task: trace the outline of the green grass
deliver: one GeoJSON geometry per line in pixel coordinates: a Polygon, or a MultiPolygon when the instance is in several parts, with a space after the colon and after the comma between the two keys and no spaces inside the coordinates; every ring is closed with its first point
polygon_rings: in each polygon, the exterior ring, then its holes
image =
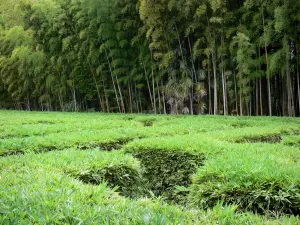
{"type": "Polygon", "coordinates": [[[300,118],[291,118],[187,116],[101,114],[95,113],[64,113],[0,111],[0,224],[292,224],[300,224],[300,118]]]}

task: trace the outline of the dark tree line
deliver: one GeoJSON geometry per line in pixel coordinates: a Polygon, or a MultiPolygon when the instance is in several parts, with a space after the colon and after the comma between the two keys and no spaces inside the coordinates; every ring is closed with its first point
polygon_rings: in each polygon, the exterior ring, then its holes
{"type": "Polygon", "coordinates": [[[14,8],[9,0],[3,0],[0,4],[0,108],[39,110],[83,111],[94,110],[105,112],[138,113],[143,112],[185,114],[219,114],[300,116],[300,79],[299,75],[300,45],[300,0],[131,0],[14,0],[14,8]]]}

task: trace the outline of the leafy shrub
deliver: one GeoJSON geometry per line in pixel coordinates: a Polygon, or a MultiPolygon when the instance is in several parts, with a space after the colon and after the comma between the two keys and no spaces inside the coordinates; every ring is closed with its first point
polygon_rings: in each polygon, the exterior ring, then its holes
{"type": "Polygon", "coordinates": [[[204,157],[202,154],[197,155],[186,152],[175,151],[161,150],[148,150],[135,153],[134,156],[140,160],[142,165],[144,168],[143,175],[145,179],[145,187],[147,188],[157,196],[163,196],[170,200],[177,202],[183,201],[183,195],[187,193],[176,191],[176,186],[180,186],[187,187],[191,184],[191,175],[195,173],[197,168],[202,165],[204,157]]]}
{"type": "Polygon", "coordinates": [[[236,140],[237,143],[248,142],[252,143],[259,142],[274,143],[278,143],[282,140],[280,135],[263,135],[259,136],[256,136],[246,137],[236,140]]]}
{"type": "Polygon", "coordinates": [[[124,196],[134,197],[138,196],[142,189],[138,188],[141,186],[141,178],[137,170],[125,165],[113,165],[109,166],[99,169],[94,169],[82,171],[75,171],[68,173],[72,176],[80,180],[85,183],[89,183],[94,185],[98,185],[104,182],[107,182],[109,187],[114,188],[118,187],[118,191],[124,196]]]}
{"type": "Polygon", "coordinates": [[[300,215],[300,178],[299,174],[300,168],[299,160],[296,160],[300,151],[296,148],[288,147],[281,144],[253,143],[234,144],[234,145],[224,143],[224,147],[227,148],[226,153],[209,157],[206,162],[205,166],[201,168],[193,178],[193,184],[190,186],[189,201],[193,206],[199,206],[206,209],[215,206],[221,199],[226,204],[233,204],[238,205],[240,210],[275,216],[282,214],[289,214],[300,215]]]}
{"type": "Polygon", "coordinates": [[[299,135],[297,136],[289,136],[283,137],[283,142],[285,145],[294,146],[299,146],[300,148],[300,137],[299,135]]]}
{"type": "Polygon", "coordinates": [[[227,204],[234,204],[239,206],[239,209],[246,211],[250,211],[261,214],[268,214],[274,216],[286,214],[300,215],[300,185],[294,185],[288,186],[283,182],[269,181],[265,180],[260,183],[243,183],[225,182],[224,179],[215,174],[207,174],[207,176],[197,179],[197,183],[192,185],[189,200],[195,205],[200,206],[205,209],[213,207],[220,201],[222,201],[227,204]]]}
{"type": "Polygon", "coordinates": [[[99,147],[101,150],[108,151],[117,150],[123,148],[121,147],[130,141],[130,139],[121,139],[112,141],[99,143],[95,142],[85,143],[77,143],[77,148],[81,149],[82,150],[90,149],[99,147]]]}
{"type": "Polygon", "coordinates": [[[153,125],[156,120],[156,118],[147,116],[148,117],[138,117],[137,120],[138,121],[142,123],[145,127],[148,127],[153,126],[153,125]]]}

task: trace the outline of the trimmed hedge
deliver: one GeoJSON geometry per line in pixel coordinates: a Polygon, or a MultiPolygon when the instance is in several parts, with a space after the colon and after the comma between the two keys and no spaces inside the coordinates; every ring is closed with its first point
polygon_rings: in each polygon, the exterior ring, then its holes
{"type": "Polygon", "coordinates": [[[162,196],[172,201],[177,202],[183,202],[186,193],[184,192],[177,191],[176,187],[179,186],[188,187],[191,183],[191,175],[195,173],[198,167],[202,165],[204,158],[202,154],[197,155],[186,152],[177,151],[157,150],[145,150],[133,154],[133,156],[140,160],[143,168],[144,168],[143,175],[145,182],[144,186],[152,192],[157,196],[162,196]]]}
{"type": "Polygon", "coordinates": [[[193,178],[193,184],[189,187],[190,193],[188,199],[190,204],[194,207],[196,206],[205,209],[213,207],[221,200],[226,204],[233,204],[238,205],[240,210],[247,211],[274,216],[285,214],[300,215],[300,172],[299,153],[299,149],[277,144],[277,145],[262,143],[254,144],[223,144],[228,149],[226,153],[208,158],[204,167],[201,168],[193,178]]]}
{"type": "Polygon", "coordinates": [[[202,208],[206,209],[214,207],[219,201],[223,201],[226,204],[230,204],[238,205],[240,210],[245,211],[251,211],[255,213],[271,215],[272,216],[276,216],[284,214],[296,215],[300,216],[300,185],[287,185],[283,182],[269,181],[265,180],[260,183],[236,183],[224,180],[216,174],[210,174],[197,180],[197,183],[193,184],[190,189],[191,193],[188,200],[194,205],[200,206],[202,208]]]}
{"type": "Polygon", "coordinates": [[[68,174],[83,182],[95,185],[98,185],[104,182],[107,182],[109,187],[113,189],[117,187],[117,190],[121,195],[131,197],[135,197],[139,196],[143,189],[140,188],[142,184],[140,175],[138,171],[126,165],[115,165],[109,166],[99,169],[93,169],[82,171],[73,171],[68,174]]]}

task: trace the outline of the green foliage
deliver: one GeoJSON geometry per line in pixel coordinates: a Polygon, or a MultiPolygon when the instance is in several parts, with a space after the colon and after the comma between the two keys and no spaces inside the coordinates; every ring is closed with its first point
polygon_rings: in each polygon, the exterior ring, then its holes
{"type": "Polygon", "coordinates": [[[190,191],[190,203],[206,208],[215,205],[221,200],[228,204],[237,204],[240,210],[244,210],[251,211],[262,214],[267,214],[273,216],[277,216],[285,213],[299,215],[299,180],[299,176],[296,175],[299,168],[299,163],[294,160],[298,151],[296,148],[287,148],[280,145],[260,144],[242,145],[228,146],[227,153],[210,160],[195,176],[190,191]],[[243,149],[247,149],[247,155],[242,156],[244,151],[243,149]],[[286,157],[281,158],[283,153],[286,157]]]}
{"type": "Polygon", "coordinates": [[[184,203],[184,198],[186,193],[180,193],[176,190],[176,186],[187,187],[191,184],[191,175],[195,173],[197,168],[202,165],[203,157],[201,154],[197,155],[194,155],[187,152],[173,151],[163,150],[154,149],[156,150],[141,150],[139,151],[135,150],[133,156],[140,160],[143,168],[144,168],[143,175],[146,180],[145,187],[157,196],[162,196],[166,198],[171,201],[184,203]]]}
{"type": "Polygon", "coordinates": [[[102,183],[107,182],[109,187],[113,189],[117,187],[117,191],[121,193],[124,196],[135,197],[143,190],[139,190],[142,185],[141,178],[137,171],[125,165],[115,165],[106,167],[96,170],[94,169],[82,171],[74,171],[67,173],[85,183],[93,184],[94,185],[98,185],[102,183]]]}
{"type": "Polygon", "coordinates": [[[295,118],[233,117],[221,117],[205,116],[197,117],[173,115],[169,116],[129,115],[89,113],[72,113],[0,111],[1,152],[6,152],[0,159],[0,179],[1,187],[0,224],[31,223],[72,224],[80,222],[90,224],[253,224],[299,224],[299,205],[299,151],[298,140],[300,120],[295,118]],[[120,150],[107,151],[103,146],[115,146],[116,143],[123,146],[120,150]],[[267,137],[280,137],[281,142],[267,143],[267,137]],[[154,122],[152,126],[144,126],[145,120],[154,122]],[[19,151],[24,155],[8,156],[19,151]]]}
{"type": "Polygon", "coordinates": [[[262,0],[226,1],[214,0],[210,1],[180,0],[53,0],[2,0],[0,4],[0,108],[57,111],[92,111],[128,113],[203,114],[237,114],[241,115],[266,114],[264,102],[268,98],[269,115],[299,115],[298,92],[298,67],[299,29],[294,25],[299,23],[299,2],[295,0],[262,0]]]}

